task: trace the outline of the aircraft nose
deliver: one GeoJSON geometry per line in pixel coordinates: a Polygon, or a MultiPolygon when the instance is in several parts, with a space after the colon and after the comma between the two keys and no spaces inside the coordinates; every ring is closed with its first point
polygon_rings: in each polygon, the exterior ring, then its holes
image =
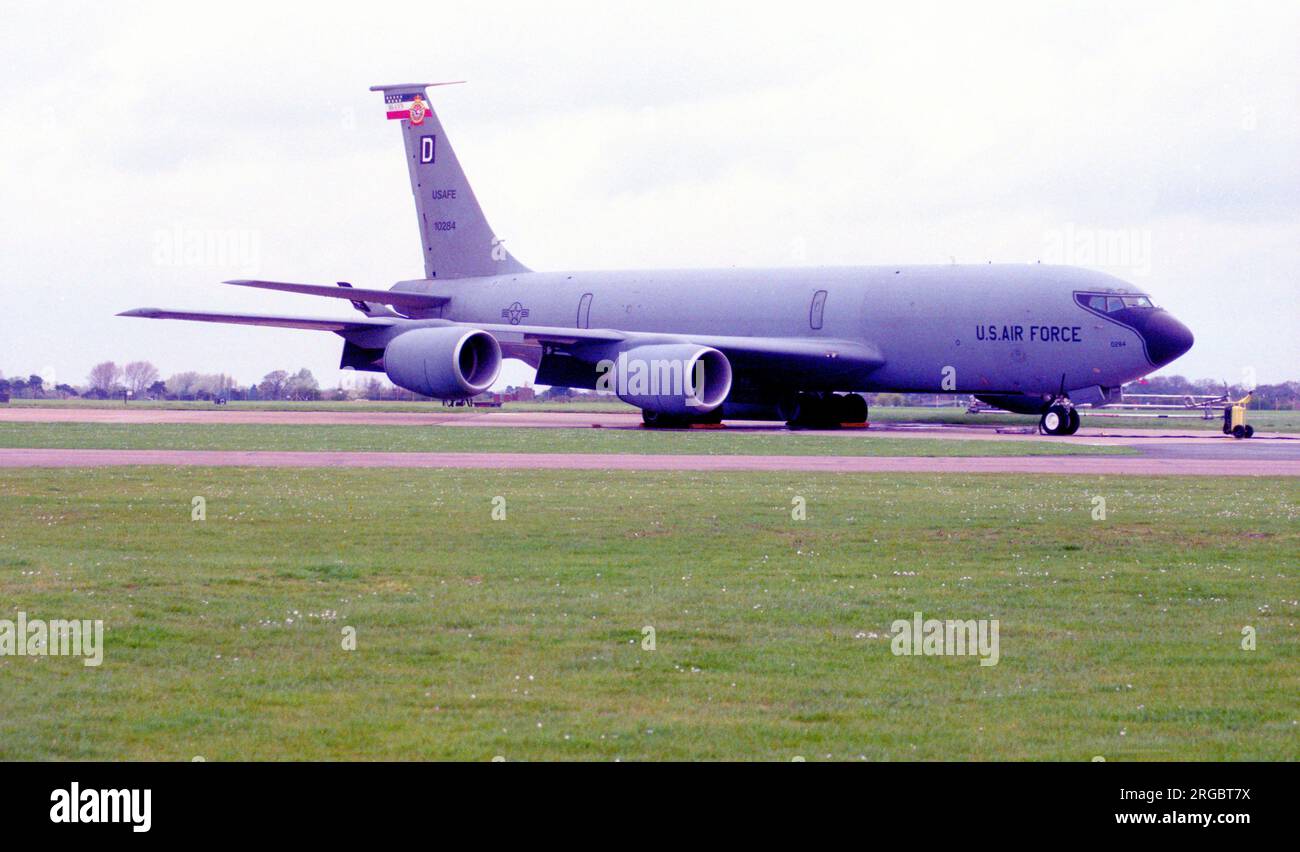
{"type": "Polygon", "coordinates": [[[1157,367],[1170,363],[1185,353],[1192,347],[1194,340],[1192,332],[1182,323],[1166,311],[1161,310],[1153,313],[1149,318],[1142,331],[1149,357],[1157,367]]]}

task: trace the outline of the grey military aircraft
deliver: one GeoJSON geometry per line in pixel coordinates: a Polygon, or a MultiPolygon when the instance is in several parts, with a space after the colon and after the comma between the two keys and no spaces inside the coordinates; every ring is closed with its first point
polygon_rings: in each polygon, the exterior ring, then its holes
{"type": "Polygon", "coordinates": [[[1106,404],[1122,385],[1174,360],[1192,347],[1192,332],[1137,287],[1102,272],[1050,265],[965,265],[641,271],[534,272],[515,259],[490,228],[428,97],[429,83],[371,86],[383,98],[385,115],[401,127],[424,260],[424,277],[397,282],[388,290],[239,279],[225,284],[347,299],[362,316],[345,319],[139,308],[120,315],[330,331],[344,339],[340,368],[384,372],[396,385],[432,398],[453,399],[476,396],[495,383],[504,357],[518,359],[535,368],[539,384],[608,390],[642,410],[645,425],[659,427],[742,419],[786,421],[791,428],[826,427],[867,420],[866,391],[967,394],[1008,411],[1039,414],[1042,432],[1071,435],[1080,427],[1075,403],[1106,404]]]}

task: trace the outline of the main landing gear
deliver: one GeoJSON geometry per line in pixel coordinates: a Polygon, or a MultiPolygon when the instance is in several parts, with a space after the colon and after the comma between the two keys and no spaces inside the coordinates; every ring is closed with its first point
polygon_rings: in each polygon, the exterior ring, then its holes
{"type": "Polygon", "coordinates": [[[1081,426],[1081,416],[1068,399],[1057,399],[1041,416],[1039,427],[1039,431],[1044,434],[1056,436],[1066,436],[1075,434],[1081,426]]]}
{"type": "Polygon", "coordinates": [[[867,422],[868,406],[864,397],[859,394],[810,393],[806,392],[797,394],[787,418],[787,427],[791,429],[834,429],[846,424],[858,424],[867,422]]]}
{"type": "Polygon", "coordinates": [[[649,409],[642,409],[643,426],[647,428],[687,428],[695,424],[710,425],[721,423],[722,417],[722,408],[718,407],[709,413],[701,415],[671,415],[653,411],[649,409]]]}

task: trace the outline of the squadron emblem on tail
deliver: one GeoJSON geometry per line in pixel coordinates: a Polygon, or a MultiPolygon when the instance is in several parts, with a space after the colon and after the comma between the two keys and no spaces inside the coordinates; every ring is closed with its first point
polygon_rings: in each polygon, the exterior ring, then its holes
{"type": "Polygon", "coordinates": [[[412,125],[422,125],[424,121],[427,111],[422,97],[417,94],[414,97],[409,110],[409,119],[412,125]]]}

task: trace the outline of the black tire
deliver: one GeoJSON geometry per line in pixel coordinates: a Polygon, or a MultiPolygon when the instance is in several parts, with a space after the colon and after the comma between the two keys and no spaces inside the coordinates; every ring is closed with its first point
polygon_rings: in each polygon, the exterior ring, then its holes
{"type": "Polygon", "coordinates": [[[840,398],[840,422],[856,424],[866,422],[868,417],[868,406],[864,397],[859,394],[848,394],[840,398]]]}
{"type": "Polygon", "coordinates": [[[827,419],[827,405],[820,396],[810,393],[798,393],[795,398],[795,409],[794,413],[787,422],[787,427],[794,430],[817,428],[824,426],[827,419]]]}
{"type": "Polygon", "coordinates": [[[1248,439],[1253,437],[1254,433],[1254,429],[1251,425],[1247,424],[1244,428],[1244,437],[1248,439]]]}
{"type": "Polygon", "coordinates": [[[1241,425],[1237,425],[1232,428],[1232,436],[1236,439],[1242,439],[1246,437],[1245,432],[1245,428],[1241,425]]]}
{"type": "Polygon", "coordinates": [[[1056,436],[1067,434],[1070,410],[1062,405],[1053,405],[1041,416],[1039,428],[1045,434],[1056,436]]]}
{"type": "Polygon", "coordinates": [[[647,409],[642,410],[643,425],[647,428],[674,428],[680,425],[675,418],[665,414],[647,409]]]}
{"type": "Polygon", "coordinates": [[[664,429],[675,428],[687,428],[693,424],[717,424],[722,422],[722,410],[720,406],[713,411],[700,415],[679,415],[659,413],[646,409],[642,410],[643,427],[648,428],[664,429]]]}
{"type": "Polygon", "coordinates": [[[1081,425],[1081,417],[1076,408],[1071,408],[1067,411],[1069,412],[1066,431],[1061,434],[1065,435],[1073,435],[1077,433],[1081,425]]]}
{"type": "Polygon", "coordinates": [[[796,394],[794,397],[782,405],[781,411],[786,417],[786,427],[791,430],[796,430],[802,428],[802,419],[804,412],[804,394],[796,394]]]}

